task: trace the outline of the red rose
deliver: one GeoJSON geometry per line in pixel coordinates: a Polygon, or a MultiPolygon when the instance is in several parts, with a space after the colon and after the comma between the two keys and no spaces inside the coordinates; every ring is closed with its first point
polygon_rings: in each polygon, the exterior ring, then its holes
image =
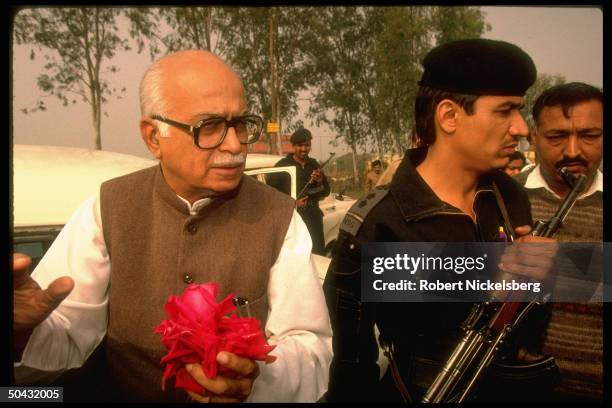
{"type": "Polygon", "coordinates": [[[240,356],[269,363],[273,362],[276,357],[268,355],[276,346],[268,345],[258,320],[254,318],[240,318],[234,314],[226,316],[236,310],[232,302],[233,294],[229,295],[219,303],[215,302],[220,287],[215,282],[204,284],[190,284],[180,296],[170,296],[165,306],[167,319],[162,321],[153,331],[161,335],[163,343],[169,352],[161,360],[165,365],[162,381],[162,390],[168,378],[176,377],[175,387],[184,388],[199,394],[203,391],[202,387],[191,377],[183,365],[190,363],[200,363],[207,377],[215,378],[219,369],[226,375],[232,375],[217,364],[216,355],[221,351],[228,351],[240,356]]]}

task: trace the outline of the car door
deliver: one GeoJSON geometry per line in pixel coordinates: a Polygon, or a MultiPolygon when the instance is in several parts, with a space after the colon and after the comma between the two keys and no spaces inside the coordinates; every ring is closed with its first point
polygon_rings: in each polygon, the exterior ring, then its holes
{"type": "Polygon", "coordinates": [[[296,170],[294,166],[286,166],[282,167],[271,167],[245,170],[245,174],[246,174],[267,185],[267,176],[274,175],[280,177],[285,177],[289,178],[290,182],[290,193],[291,197],[295,199],[297,195],[296,179],[296,170]]]}

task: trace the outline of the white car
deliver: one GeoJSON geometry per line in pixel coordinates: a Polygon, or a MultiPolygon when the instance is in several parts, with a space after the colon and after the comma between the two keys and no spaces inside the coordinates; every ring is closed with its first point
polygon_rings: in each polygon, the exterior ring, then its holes
{"type": "Polygon", "coordinates": [[[33,261],[31,269],[35,267],[73,212],[86,198],[98,191],[101,183],[105,180],[155,165],[156,161],[129,155],[94,150],[66,147],[22,145],[14,145],[12,153],[13,164],[12,173],[13,235],[14,251],[26,253],[31,256],[33,261]]]}
{"type": "MultiPolygon", "coordinates": [[[[346,196],[336,195],[333,192],[318,203],[323,213],[323,223],[325,246],[326,252],[329,256],[339,233],[339,227],[344,216],[356,200],[346,196]]],[[[246,169],[245,173],[255,177],[262,182],[266,182],[265,175],[273,173],[286,172],[291,178],[291,195],[295,200],[296,196],[296,175],[294,166],[282,167],[273,167],[284,156],[251,153],[247,157],[246,169]]]]}
{"type": "MultiPolygon", "coordinates": [[[[155,165],[158,161],[114,152],[67,147],[24,145],[15,145],[13,149],[13,234],[15,251],[24,252],[33,257],[33,268],[49,247],[74,210],[89,196],[96,192],[103,181],[155,165]]],[[[296,175],[294,167],[273,167],[283,156],[259,154],[248,154],[245,173],[265,183],[265,174],[284,172],[292,179],[291,188],[292,197],[296,196],[296,175]]],[[[338,234],[338,228],[344,215],[354,200],[338,200],[330,195],[320,204],[324,214],[325,245],[330,249],[338,234]]],[[[330,260],[326,257],[313,256],[320,275],[323,279],[330,260]]]]}
{"type": "MultiPolygon", "coordinates": [[[[12,205],[13,215],[12,222],[14,251],[25,253],[32,257],[31,271],[40,260],[73,212],[85,199],[98,191],[102,182],[125,174],[156,165],[156,160],[111,152],[68,147],[24,145],[14,145],[12,153],[13,164],[12,205]]],[[[344,216],[355,200],[330,194],[327,198],[321,201],[320,206],[324,214],[323,220],[326,246],[329,252],[337,237],[339,226],[344,216]]],[[[245,173],[265,183],[265,174],[284,172],[292,179],[291,187],[292,197],[296,197],[296,175],[294,167],[273,167],[282,156],[258,154],[248,154],[245,173]]],[[[323,283],[331,258],[313,254],[312,257],[321,280],[323,283]]],[[[384,374],[388,364],[382,352],[379,355],[380,376],[384,374]]]]}

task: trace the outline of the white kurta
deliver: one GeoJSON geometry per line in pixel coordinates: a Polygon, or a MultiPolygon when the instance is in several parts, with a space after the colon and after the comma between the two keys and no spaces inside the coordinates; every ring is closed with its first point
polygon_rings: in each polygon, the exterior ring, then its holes
{"type": "MultiPolygon", "coordinates": [[[[299,402],[316,401],[327,389],[329,367],[332,355],[330,321],[320,281],[310,256],[312,243],[307,228],[295,210],[278,258],[271,269],[268,288],[269,312],[265,330],[269,343],[278,345],[270,354],[277,356],[277,360],[269,365],[259,362],[260,376],[255,380],[252,392],[247,401],[254,402],[299,402]]],[[[90,198],[73,214],[31,276],[44,288],[60,276],[70,276],[75,282],[74,290],[50,316],[35,329],[24,351],[21,362],[16,364],[15,375],[17,382],[31,381],[40,376],[41,371],[56,372],[81,366],[102,340],[107,330],[110,262],[103,235],[99,199],[97,195],[90,198]]],[[[205,198],[191,206],[184,200],[191,211],[209,203],[205,198]]]]}

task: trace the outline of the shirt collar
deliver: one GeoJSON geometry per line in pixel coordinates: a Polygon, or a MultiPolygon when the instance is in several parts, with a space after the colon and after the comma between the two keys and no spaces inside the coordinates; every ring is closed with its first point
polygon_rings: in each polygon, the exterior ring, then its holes
{"type": "MultiPolygon", "coordinates": [[[[418,219],[440,212],[445,212],[462,213],[460,210],[441,200],[421,176],[415,168],[425,159],[428,149],[426,146],[407,150],[403,159],[400,163],[389,185],[389,191],[396,200],[396,202],[405,220],[418,219]]],[[[477,192],[483,191],[492,192],[492,177],[493,173],[483,175],[480,179],[476,189],[477,192]]]]}
{"type": "Polygon", "coordinates": [[[192,204],[191,205],[189,201],[182,197],[177,194],[177,197],[186,204],[187,207],[190,215],[196,215],[199,211],[201,209],[208,205],[212,200],[213,199],[209,197],[198,200],[192,204]]]}
{"type": "MultiPolygon", "coordinates": [[[[538,164],[528,176],[525,183],[525,188],[532,189],[543,188],[552,193],[555,197],[560,198],[548,185],[542,175],[541,170],[541,166],[538,164]]],[[[598,169],[595,174],[593,181],[590,186],[588,190],[579,197],[579,199],[585,198],[597,192],[603,192],[603,175],[599,169],[598,169]]]]}

